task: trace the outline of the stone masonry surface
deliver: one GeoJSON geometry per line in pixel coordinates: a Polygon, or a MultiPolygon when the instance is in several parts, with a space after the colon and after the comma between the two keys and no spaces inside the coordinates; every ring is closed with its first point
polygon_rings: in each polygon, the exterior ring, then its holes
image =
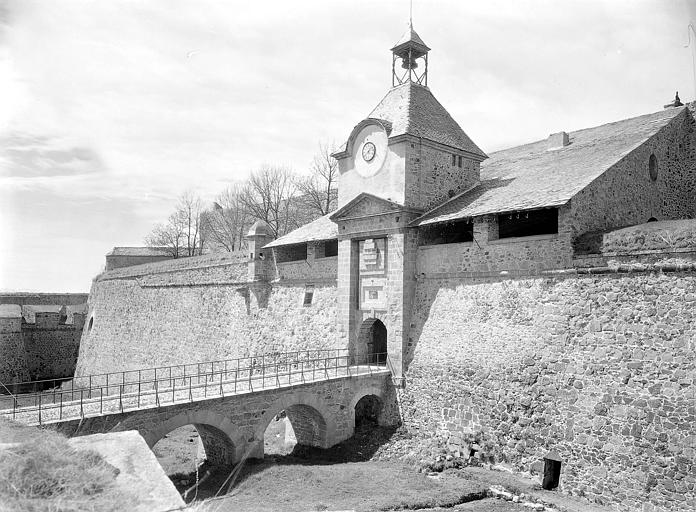
{"type": "Polygon", "coordinates": [[[489,443],[490,454],[525,471],[554,449],[563,459],[561,490],[615,506],[617,510],[689,510],[696,499],[696,273],[645,271],[637,273],[508,279],[440,279],[424,277],[419,280],[413,308],[406,387],[401,396],[403,419],[408,429],[425,437],[437,436],[442,444],[459,451],[477,435],[489,443]]]}
{"type": "Polygon", "coordinates": [[[338,339],[336,321],[336,286],[315,284],[312,305],[303,306],[305,288],[304,283],[254,286],[247,283],[245,266],[241,271],[235,266],[214,266],[131,277],[118,278],[108,273],[94,282],[90,296],[88,317],[83,334],[76,375],[83,375],[192,362],[235,358],[255,354],[338,347],[338,339]]]}

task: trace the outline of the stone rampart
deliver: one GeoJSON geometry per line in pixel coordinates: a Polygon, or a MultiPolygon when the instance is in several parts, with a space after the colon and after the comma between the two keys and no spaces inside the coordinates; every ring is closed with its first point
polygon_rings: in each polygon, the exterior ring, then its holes
{"type": "Polygon", "coordinates": [[[551,449],[559,453],[563,461],[561,488],[568,493],[615,505],[620,510],[643,510],[642,503],[654,504],[656,510],[679,510],[696,497],[696,382],[696,269],[663,271],[647,265],[628,274],[608,269],[601,274],[564,272],[524,277],[457,277],[426,273],[419,279],[413,310],[407,382],[401,398],[404,421],[410,431],[429,437],[435,436],[453,451],[465,449],[474,439],[499,461],[506,461],[519,470],[539,469],[539,462],[551,449]]]}
{"type": "Polygon", "coordinates": [[[317,274],[299,273],[293,282],[263,283],[247,283],[247,263],[213,260],[213,255],[125,268],[103,274],[94,281],[90,296],[88,317],[82,337],[77,375],[93,374],[120,370],[235,358],[254,354],[307,349],[336,348],[338,339],[336,321],[336,286],[330,282],[317,282],[317,274]],[[311,303],[305,306],[306,283],[313,284],[311,303]]]}
{"type": "MultiPolygon", "coordinates": [[[[0,305],[0,382],[9,387],[13,383],[31,380],[39,380],[70,377],[74,374],[84,319],[85,304],[76,306],[12,305],[0,305]]],[[[0,393],[8,391],[0,388],[0,393]]]]}

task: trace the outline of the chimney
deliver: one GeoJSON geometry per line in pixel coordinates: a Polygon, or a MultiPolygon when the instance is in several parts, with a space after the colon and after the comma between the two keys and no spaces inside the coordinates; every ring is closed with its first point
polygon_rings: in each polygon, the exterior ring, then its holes
{"type": "Polygon", "coordinates": [[[547,150],[555,150],[560,149],[570,144],[569,136],[567,132],[562,131],[557,133],[551,134],[548,138],[547,146],[547,150]]]}
{"type": "Polygon", "coordinates": [[[680,99],[677,91],[675,94],[675,98],[672,102],[665,105],[664,106],[665,109],[670,108],[683,106],[683,104],[680,99]]]}

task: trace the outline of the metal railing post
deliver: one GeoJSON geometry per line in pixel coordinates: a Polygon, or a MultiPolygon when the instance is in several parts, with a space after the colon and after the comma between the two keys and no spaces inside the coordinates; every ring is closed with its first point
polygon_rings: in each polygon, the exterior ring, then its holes
{"type": "Polygon", "coordinates": [[[123,391],[123,385],[122,383],[119,387],[119,400],[120,412],[123,412],[123,403],[122,399],[123,391]]]}
{"type": "Polygon", "coordinates": [[[38,409],[38,413],[39,425],[43,424],[42,423],[42,405],[41,394],[39,394],[38,409]]]}

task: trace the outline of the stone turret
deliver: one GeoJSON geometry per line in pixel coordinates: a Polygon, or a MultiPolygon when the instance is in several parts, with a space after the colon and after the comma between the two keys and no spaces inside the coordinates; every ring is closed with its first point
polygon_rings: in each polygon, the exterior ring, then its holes
{"type": "Polygon", "coordinates": [[[249,255],[248,268],[248,276],[250,281],[266,281],[270,279],[273,270],[272,261],[270,257],[270,251],[266,252],[262,248],[269,243],[275,238],[271,228],[264,220],[257,220],[251,227],[245,237],[247,243],[249,255]]]}

